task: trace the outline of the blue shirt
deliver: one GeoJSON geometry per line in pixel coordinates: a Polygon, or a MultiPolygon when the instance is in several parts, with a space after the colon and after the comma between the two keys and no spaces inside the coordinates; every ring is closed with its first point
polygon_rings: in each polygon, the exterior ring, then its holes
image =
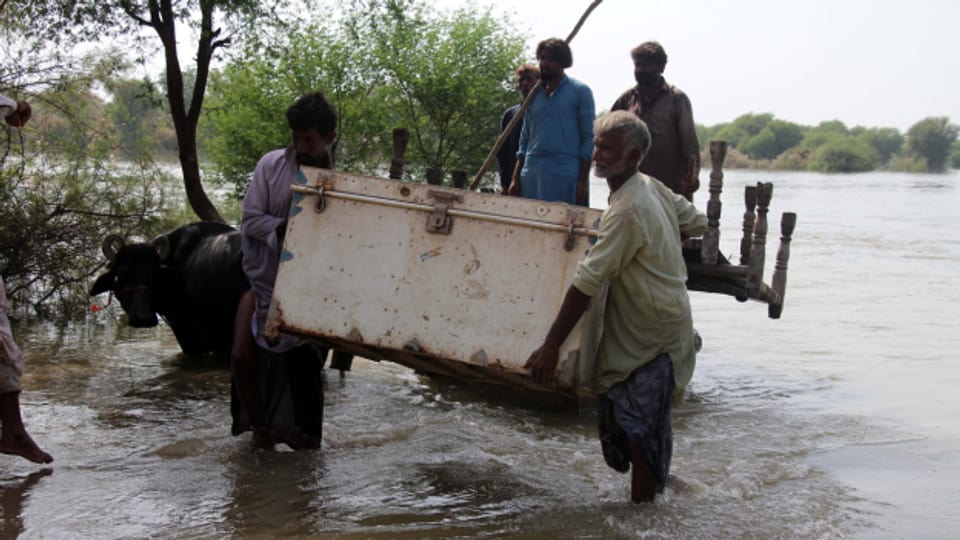
{"type": "Polygon", "coordinates": [[[593,147],[593,122],[595,118],[595,107],[592,92],[588,86],[565,75],[551,95],[541,88],[525,112],[517,157],[524,159],[524,166],[521,172],[521,196],[548,201],[561,201],[576,204],[576,185],[582,161],[590,161],[593,147]]]}

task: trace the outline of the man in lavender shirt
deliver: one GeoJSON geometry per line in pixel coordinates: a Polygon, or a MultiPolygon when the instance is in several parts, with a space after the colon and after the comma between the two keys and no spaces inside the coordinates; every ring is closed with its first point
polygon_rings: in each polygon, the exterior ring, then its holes
{"type": "Polygon", "coordinates": [[[331,168],[329,148],[335,139],[336,110],[321,92],[311,92],[300,97],[285,111],[292,138],[290,146],[269,152],[259,161],[242,205],[242,243],[244,269],[252,288],[240,301],[235,328],[235,341],[231,357],[235,393],[232,402],[235,435],[251,429],[254,433],[254,444],[264,448],[280,441],[295,449],[321,447],[323,408],[322,366],[327,350],[316,350],[302,339],[283,333],[277,343],[267,343],[263,333],[278,271],[285,230],[292,199],[291,185],[306,181],[299,171],[300,166],[331,168]]]}

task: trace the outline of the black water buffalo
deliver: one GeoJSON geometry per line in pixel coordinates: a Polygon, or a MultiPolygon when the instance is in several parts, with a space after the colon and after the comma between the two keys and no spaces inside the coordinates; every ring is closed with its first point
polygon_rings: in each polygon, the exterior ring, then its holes
{"type": "Polygon", "coordinates": [[[122,237],[112,234],[104,240],[102,251],[110,261],[106,273],[98,277],[90,291],[91,297],[109,291],[118,298],[132,327],[152,327],[158,324],[158,313],[171,328],[183,352],[194,357],[208,353],[229,355],[238,300],[249,284],[242,267],[242,255],[239,231],[225,224],[214,222],[194,222],[165,233],[146,243],[126,244],[122,237]]]}

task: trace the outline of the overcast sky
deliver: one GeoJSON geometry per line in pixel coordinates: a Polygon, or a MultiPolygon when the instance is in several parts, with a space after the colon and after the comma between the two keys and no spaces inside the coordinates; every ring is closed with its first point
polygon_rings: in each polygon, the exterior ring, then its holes
{"type": "MultiPolygon", "coordinates": [[[[960,123],[960,0],[603,0],[571,43],[575,63],[567,73],[592,87],[598,111],[607,109],[621,92],[634,84],[629,49],[646,40],[659,40],[669,56],[665,78],[685,91],[692,100],[696,122],[707,125],[728,122],[745,113],[771,113],[781,119],[807,126],[838,118],[848,126],[893,127],[906,131],[912,124],[928,116],[948,116],[953,123],[960,123]]],[[[437,5],[456,6],[471,3],[491,7],[497,14],[511,14],[520,31],[530,36],[530,57],[537,42],[548,37],[566,37],[591,1],[580,0],[435,0],[437,5]]]]}

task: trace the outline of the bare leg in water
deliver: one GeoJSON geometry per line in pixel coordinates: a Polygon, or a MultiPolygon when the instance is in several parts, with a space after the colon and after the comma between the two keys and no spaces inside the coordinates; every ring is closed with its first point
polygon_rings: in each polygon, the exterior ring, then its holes
{"type": "Polygon", "coordinates": [[[628,440],[628,446],[630,451],[631,469],[631,499],[633,503],[650,502],[654,500],[657,490],[657,481],[652,469],[646,461],[641,455],[639,448],[630,440],[628,440]]]}
{"type": "Polygon", "coordinates": [[[269,447],[274,443],[265,429],[265,417],[256,369],[257,346],[251,328],[251,323],[255,308],[252,290],[247,290],[241,297],[237,308],[234,329],[234,335],[231,353],[231,362],[236,389],[247,413],[253,433],[253,442],[256,447],[269,447]]]}
{"type": "Polygon", "coordinates": [[[54,460],[48,453],[39,448],[28,433],[23,425],[19,402],[19,392],[7,392],[0,394],[0,422],[2,422],[2,436],[0,436],[0,453],[20,456],[32,462],[44,464],[50,463],[54,460]]]}

